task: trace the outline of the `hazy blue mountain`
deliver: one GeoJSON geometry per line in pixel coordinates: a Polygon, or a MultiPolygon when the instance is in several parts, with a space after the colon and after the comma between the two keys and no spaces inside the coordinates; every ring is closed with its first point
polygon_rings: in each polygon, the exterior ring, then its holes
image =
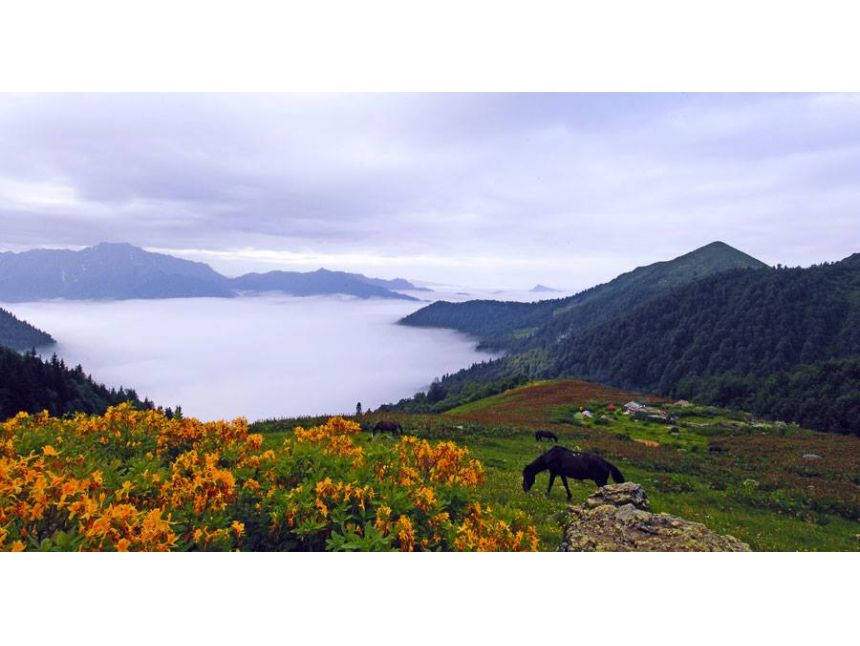
{"type": "Polygon", "coordinates": [[[417,286],[405,279],[401,278],[389,279],[391,280],[368,277],[362,274],[349,274],[366,283],[391,290],[402,291],[410,291],[433,292],[431,288],[417,286]]]}
{"type": "Polygon", "coordinates": [[[758,269],[766,267],[764,263],[722,242],[715,242],[669,261],[659,262],[627,272],[610,281],[569,297],[528,303],[476,300],[459,303],[438,301],[402,319],[401,323],[416,326],[452,328],[477,336],[483,346],[494,349],[515,350],[541,345],[577,330],[596,325],[622,313],[637,305],[708,276],[735,269],[758,269]]]}
{"type": "Polygon", "coordinates": [[[196,297],[232,297],[238,292],[262,292],[275,291],[298,296],[343,294],[366,298],[382,298],[418,300],[393,290],[422,290],[404,279],[384,280],[353,274],[322,269],[312,272],[284,272],[252,273],[234,278],[223,276],[204,263],[190,261],[163,254],[150,252],[126,243],[102,243],[82,250],[34,250],[18,253],[10,252],[0,253],[0,301],[17,302],[59,298],[72,300],[87,299],[110,299],[196,297]]]}
{"type": "Polygon", "coordinates": [[[48,334],[26,322],[18,319],[12,313],[0,308],[0,346],[17,350],[23,350],[52,344],[56,341],[48,334]]]}
{"type": "Polygon", "coordinates": [[[562,291],[562,290],[555,289],[541,284],[536,284],[533,288],[529,290],[532,293],[556,293],[562,291]]]}
{"type": "Polygon", "coordinates": [[[65,250],[33,250],[20,253],[0,253],[0,301],[16,302],[58,298],[71,299],[104,299],[159,298],[204,296],[228,297],[233,295],[223,277],[204,263],[194,262],[163,254],[149,252],[129,244],[119,243],[102,243],[79,251],[65,250]]]}
{"type": "Polygon", "coordinates": [[[413,297],[370,283],[366,278],[344,272],[320,269],[312,272],[273,271],[264,273],[249,273],[230,280],[229,284],[233,289],[243,292],[278,292],[299,296],[334,294],[342,294],[365,298],[379,298],[417,300],[413,297]]]}

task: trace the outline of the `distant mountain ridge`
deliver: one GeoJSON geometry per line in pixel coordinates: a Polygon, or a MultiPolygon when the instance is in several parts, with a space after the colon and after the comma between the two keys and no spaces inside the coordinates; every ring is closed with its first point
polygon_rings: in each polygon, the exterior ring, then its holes
{"type": "Polygon", "coordinates": [[[304,296],[334,294],[345,294],[365,298],[376,298],[414,300],[419,300],[375,284],[362,276],[343,272],[321,269],[311,272],[272,271],[264,273],[251,273],[227,280],[232,289],[242,292],[256,292],[260,293],[276,291],[298,296],[304,296]]]}
{"type": "Polygon", "coordinates": [[[387,279],[371,278],[361,274],[348,274],[366,283],[391,290],[402,291],[409,291],[432,292],[433,290],[427,287],[417,286],[411,282],[403,278],[387,279]]]}
{"type": "Polygon", "coordinates": [[[78,251],[39,249],[18,253],[10,252],[0,253],[0,301],[17,302],[52,299],[145,299],[191,297],[210,297],[229,298],[235,296],[237,291],[274,291],[301,296],[328,294],[344,294],[364,298],[382,298],[417,300],[410,296],[398,293],[396,289],[418,289],[404,279],[387,280],[322,269],[315,272],[273,272],[248,274],[234,278],[223,276],[204,263],[191,261],[160,253],[153,253],[126,243],[101,243],[78,251]]]}
{"type": "Polygon", "coordinates": [[[530,293],[557,293],[563,291],[558,289],[557,289],[540,284],[536,284],[533,288],[529,289],[530,293]]]}
{"type": "Polygon", "coordinates": [[[0,301],[14,302],[60,298],[75,300],[81,299],[164,298],[195,296],[229,297],[233,295],[222,276],[205,264],[177,258],[164,254],[152,253],[126,243],[102,243],[79,251],[38,249],[19,253],[0,253],[0,301]]]}

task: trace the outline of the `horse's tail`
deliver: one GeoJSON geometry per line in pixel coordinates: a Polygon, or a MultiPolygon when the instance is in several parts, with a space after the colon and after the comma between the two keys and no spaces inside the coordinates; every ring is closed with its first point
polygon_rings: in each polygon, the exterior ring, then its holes
{"type": "Polygon", "coordinates": [[[612,478],[615,483],[621,483],[626,482],[622,474],[619,469],[612,464],[607,461],[606,463],[610,471],[612,478]]]}

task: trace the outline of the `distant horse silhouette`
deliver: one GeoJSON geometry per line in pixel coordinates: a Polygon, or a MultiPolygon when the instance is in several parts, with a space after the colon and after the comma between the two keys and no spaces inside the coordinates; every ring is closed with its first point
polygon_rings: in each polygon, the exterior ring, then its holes
{"type": "Polygon", "coordinates": [[[551,440],[557,443],[559,438],[553,433],[548,431],[541,430],[535,431],[535,437],[536,441],[541,441],[544,439],[551,440]]]}
{"type": "Polygon", "coordinates": [[[606,485],[611,475],[614,482],[619,483],[625,482],[623,476],[616,467],[596,454],[588,453],[578,453],[559,446],[555,446],[541,455],[523,469],[523,489],[528,492],[532,487],[535,481],[536,474],[546,470],[550,471],[549,485],[546,492],[549,496],[556,477],[560,476],[566,490],[568,501],[572,497],[567,480],[568,476],[578,480],[592,480],[600,487],[606,485]]]}
{"type": "Polygon", "coordinates": [[[377,432],[387,432],[393,435],[402,435],[403,432],[400,424],[396,422],[392,421],[381,420],[372,428],[371,432],[374,437],[377,432]]]}

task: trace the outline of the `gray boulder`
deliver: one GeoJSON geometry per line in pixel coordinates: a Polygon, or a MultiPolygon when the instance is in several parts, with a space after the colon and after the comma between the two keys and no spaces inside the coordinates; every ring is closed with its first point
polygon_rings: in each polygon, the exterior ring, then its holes
{"type": "Polygon", "coordinates": [[[608,485],[600,488],[593,494],[586,499],[585,506],[591,509],[607,504],[612,506],[619,507],[630,504],[635,508],[646,511],[650,511],[650,503],[644,490],[639,484],[631,482],[620,483],[622,484],[608,485]]]}
{"type": "Polygon", "coordinates": [[[611,484],[600,488],[581,505],[571,505],[564,533],[564,540],[558,551],[652,551],[663,552],[686,551],[751,551],[748,545],[731,536],[716,534],[704,525],[664,513],[656,514],[650,512],[650,505],[644,489],[636,483],[627,482],[620,484],[611,484]]]}

